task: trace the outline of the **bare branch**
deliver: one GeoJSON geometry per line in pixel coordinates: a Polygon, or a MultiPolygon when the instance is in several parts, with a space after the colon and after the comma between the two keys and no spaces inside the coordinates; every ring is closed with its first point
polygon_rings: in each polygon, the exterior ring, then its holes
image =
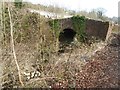
{"type": "Polygon", "coordinates": [[[22,81],[20,69],[20,67],[19,67],[17,59],[14,45],[13,32],[13,25],[11,15],[9,6],[8,5],[8,10],[10,21],[10,27],[11,39],[11,46],[13,54],[14,60],[16,64],[18,72],[19,80],[21,85],[24,86],[23,82],[22,81]]]}

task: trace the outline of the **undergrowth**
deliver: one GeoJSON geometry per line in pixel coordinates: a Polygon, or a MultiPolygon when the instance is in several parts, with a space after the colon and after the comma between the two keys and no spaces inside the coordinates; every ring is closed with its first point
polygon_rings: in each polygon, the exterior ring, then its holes
{"type": "MultiPolygon", "coordinates": [[[[48,19],[45,18],[37,14],[28,12],[24,9],[19,10],[14,8],[12,8],[12,19],[14,23],[14,35],[15,49],[17,57],[17,58],[21,71],[23,83],[26,85],[23,87],[29,87],[27,88],[33,87],[31,88],[36,87],[51,88],[51,87],[55,88],[62,87],[60,88],[68,87],[72,88],[77,86],[77,76],[80,71],[81,71],[83,66],[91,59],[91,55],[93,55],[95,50],[97,49],[100,44],[100,43],[95,43],[90,45],[86,45],[83,43],[77,42],[72,42],[75,43],[69,47],[73,49],[70,49],[68,52],[64,53],[60,53],[56,52],[56,39],[57,37],[58,39],[60,26],[58,21],[56,20],[49,23],[52,28],[49,27],[48,23],[48,19]]],[[[4,12],[4,19],[3,24],[4,22],[3,35],[4,35],[2,50],[2,61],[4,61],[5,66],[3,70],[4,71],[2,81],[3,88],[16,87],[20,87],[20,85],[18,82],[18,77],[14,62],[13,63],[13,58],[11,54],[10,43],[10,34],[9,36],[10,31],[9,20],[8,15],[7,17],[8,12],[4,12]]],[[[85,38],[85,17],[74,16],[76,17],[72,17],[74,29],[77,30],[78,36],[79,37],[80,41],[84,42],[85,38]]],[[[105,45],[101,43],[103,45],[103,46],[105,45]]]]}

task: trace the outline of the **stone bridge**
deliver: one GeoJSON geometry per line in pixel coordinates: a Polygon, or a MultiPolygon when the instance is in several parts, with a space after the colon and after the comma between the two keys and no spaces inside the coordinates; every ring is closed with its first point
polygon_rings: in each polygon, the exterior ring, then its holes
{"type": "MultiPolygon", "coordinates": [[[[87,18],[85,18],[85,26],[84,30],[86,35],[88,39],[91,39],[93,37],[98,38],[96,39],[106,40],[109,36],[112,30],[113,26],[113,24],[109,22],[99,21],[101,20],[95,20],[87,18]]],[[[75,37],[77,33],[74,27],[72,18],[66,18],[62,19],[56,19],[52,20],[55,24],[57,21],[57,25],[55,27],[59,28],[57,29],[59,32],[59,40],[60,42],[68,40],[72,40],[70,41],[74,40],[74,36],[75,37]]]]}

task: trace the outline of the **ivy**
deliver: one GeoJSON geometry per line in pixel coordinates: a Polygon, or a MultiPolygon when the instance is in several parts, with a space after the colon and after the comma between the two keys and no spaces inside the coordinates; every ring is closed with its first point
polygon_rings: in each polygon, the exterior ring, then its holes
{"type": "Polygon", "coordinates": [[[85,16],[80,16],[76,15],[78,16],[74,16],[71,18],[72,20],[74,31],[75,29],[77,33],[77,37],[79,41],[84,42],[86,37],[85,30],[85,25],[86,21],[85,16]]]}
{"type": "Polygon", "coordinates": [[[20,8],[21,9],[23,5],[22,2],[22,0],[14,0],[14,4],[16,8],[20,8]]]}
{"type": "Polygon", "coordinates": [[[56,37],[59,37],[60,29],[60,24],[58,20],[56,18],[55,20],[49,21],[49,25],[50,25],[52,30],[54,30],[56,37]]]}

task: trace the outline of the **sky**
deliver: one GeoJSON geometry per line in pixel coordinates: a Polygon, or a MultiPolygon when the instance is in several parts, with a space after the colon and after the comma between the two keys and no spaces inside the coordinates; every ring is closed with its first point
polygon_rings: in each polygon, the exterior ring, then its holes
{"type": "Polygon", "coordinates": [[[60,7],[64,7],[71,10],[81,11],[82,10],[91,11],[89,10],[100,8],[104,8],[106,10],[105,15],[109,17],[117,16],[116,17],[118,16],[118,4],[119,0],[25,0],[23,1],[28,1],[33,3],[36,4],[51,5],[56,5],[60,7]]]}

